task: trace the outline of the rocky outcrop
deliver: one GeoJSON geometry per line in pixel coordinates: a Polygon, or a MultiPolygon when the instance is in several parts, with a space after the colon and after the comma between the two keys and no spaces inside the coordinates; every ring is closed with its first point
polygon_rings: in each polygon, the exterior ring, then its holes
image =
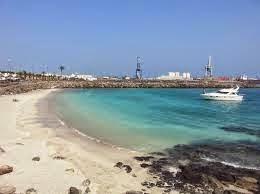
{"type": "Polygon", "coordinates": [[[199,143],[187,145],[178,145],[166,150],[167,155],[161,156],[155,155],[155,157],[144,163],[140,158],[134,158],[141,162],[141,167],[146,168],[148,171],[154,178],[153,180],[145,181],[140,184],[147,188],[158,187],[163,189],[168,192],[176,189],[184,193],[246,193],[260,193],[260,147],[258,143],[244,142],[235,142],[231,143],[215,141],[204,141],[199,143]]]}
{"type": "Polygon", "coordinates": [[[13,171],[13,167],[6,165],[0,165],[0,175],[5,175],[3,174],[11,173],[13,171]]]}

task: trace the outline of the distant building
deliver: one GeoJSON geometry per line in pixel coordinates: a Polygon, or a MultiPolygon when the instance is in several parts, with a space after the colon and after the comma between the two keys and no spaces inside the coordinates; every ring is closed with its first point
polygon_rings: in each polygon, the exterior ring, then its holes
{"type": "Polygon", "coordinates": [[[97,78],[91,75],[79,74],[72,74],[70,75],[63,75],[62,77],[70,79],[79,79],[89,81],[93,81],[97,80],[97,78]]]}
{"type": "Polygon", "coordinates": [[[5,80],[10,81],[17,81],[21,79],[16,75],[18,74],[15,73],[5,73],[7,72],[3,73],[0,72],[0,81],[7,81],[5,80]]]}
{"type": "Polygon", "coordinates": [[[248,77],[246,75],[242,75],[241,77],[240,75],[240,80],[246,81],[247,79],[248,81],[248,77]]]}
{"type": "Polygon", "coordinates": [[[157,79],[162,80],[189,80],[193,79],[191,77],[191,73],[187,72],[185,72],[181,74],[179,73],[181,72],[168,72],[168,75],[164,75],[157,77],[157,79]]]}
{"type": "Polygon", "coordinates": [[[128,76],[123,76],[122,79],[126,80],[130,80],[132,78],[128,76]]]}

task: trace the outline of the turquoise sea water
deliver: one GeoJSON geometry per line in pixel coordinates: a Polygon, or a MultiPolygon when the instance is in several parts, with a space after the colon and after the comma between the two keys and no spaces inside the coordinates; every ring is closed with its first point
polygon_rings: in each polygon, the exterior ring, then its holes
{"type": "Polygon", "coordinates": [[[186,144],[202,140],[215,140],[232,141],[241,140],[260,141],[259,136],[249,135],[245,133],[230,132],[224,131],[221,127],[231,126],[248,128],[254,130],[260,130],[260,89],[242,89],[240,93],[245,94],[244,102],[230,102],[208,101],[200,99],[200,94],[203,89],[77,89],[75,90],[66,90],[60,93],[55,97],[56,103],[56,109],[61,118],[71,126],[90,136],[94,137],[113,144],[137,150],[146,151],[160,150],[178,144],[186,144]]]}

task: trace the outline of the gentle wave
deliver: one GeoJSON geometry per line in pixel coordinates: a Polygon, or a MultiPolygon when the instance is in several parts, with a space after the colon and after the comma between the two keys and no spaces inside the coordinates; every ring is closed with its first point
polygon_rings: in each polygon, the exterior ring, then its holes
{"type": "Polygon", "coordinates": [[[240,168],[254,170],[260,170],[260,168],[256,167],[248,166],[241,165],[234,163],[230,162],[220,161],[215,159],[204,157],[200,158],[209,162],[219,162],[225,165],[230,166],[237,168],[240,168]]]}

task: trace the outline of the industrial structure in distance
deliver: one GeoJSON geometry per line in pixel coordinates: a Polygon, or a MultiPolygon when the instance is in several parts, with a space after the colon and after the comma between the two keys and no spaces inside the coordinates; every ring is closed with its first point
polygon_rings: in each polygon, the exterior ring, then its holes
{"type": "Polygon", "coordinates": [[[104,75],[96,76],[89,74],[75,73],[67,74],[69,73],[62,74],[57,72],[49,73],[47,65],[42,65],[42,71],[35,72],[32,67],[32,71],[25,71],[20,68],[15,68],[10,57],[7,61],[6,65],[3,65],[0,72],[0,81],[17,81],[21,79],[31,79],[32,76],[35,80],[41,79],[46,80],[50,79],[69,80],[83,80],[87,81],[106,80],[165,80],[183,80],[183,81],[207,79],[211,80],[226,81],[239,80],[243,81],[254,80],[259,80],[259,77],[251,78],[245,75],[234,77],[227,76],[217,77],[213,77],[213,72],[212,57],[210,56],[208,57],[208,61],[204,68],[204,74],[200,77],[193,77],[190,72],[186,72],[172,71],[167,74],[156,77],[143,77],[143,61],[141,57],[137,55],[136,60],[135,73],[132,77],[127,75],[119,77],[120,76],[104,75]]]}
{"type": "Polygon", "coordinates": [[[182,73],[182,74],[179,72],[168,72],[168,75],[163,75],[156,78],[159,80],[189,80],[193,79],[191,77],[191,73],[187,72],[182,73]]]}

